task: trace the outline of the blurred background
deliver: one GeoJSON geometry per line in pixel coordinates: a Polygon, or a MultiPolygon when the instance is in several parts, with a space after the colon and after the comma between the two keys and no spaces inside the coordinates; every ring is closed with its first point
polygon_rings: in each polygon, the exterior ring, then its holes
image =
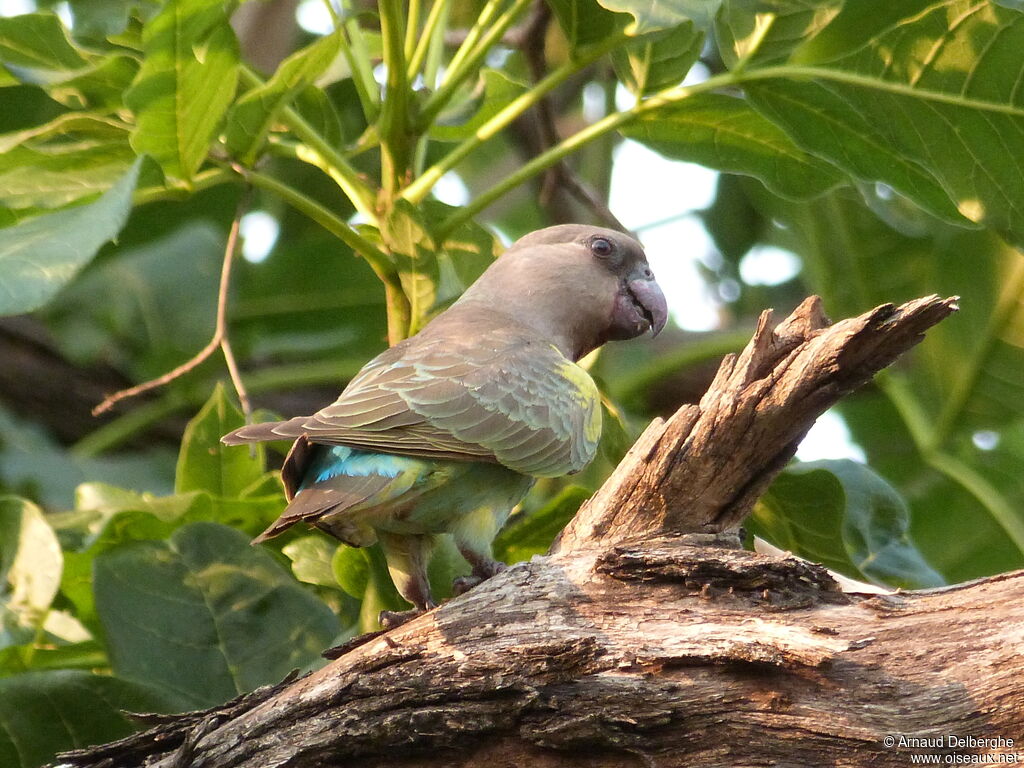
{"type": "MultiPolygon", "coordinates": [[[[608,345],[586,363],[608,397],[602,458],[579,477],[540,482],[495,546],[510,561],[542,553],[557,530],[603,479],[649,420],[700,398],[723,355],[744,346],[761,311],[772,306],[782,317],[809,294],[819,294],[833,320],[932,293],[961,296],[961,311],[932,331],[922,346],[821,418],[798,450],[798,461],[760,503],[751,529],[778,545],[853,576],[892,586],[924,588],[1024,567],[1024,267],[1019,250],[990,228],[940,219],[888,185],[834,169],[804,178],[770,157],[763,172],[741,175],[728,153],[703,156],[670,119],[651,119],[604,133],[475,212],[476,219],[449,237],[450,261],[438,268],[432,312],[444,306],[500,248],[533,229],[564,222],[587,222],[629,230],[642,240],[671,307],[672,322],[654,342],[608,345]]],[[[145,651],[114,625],[137,608],[100,595],[101,569],[145,545],[198,533],[187,526],[231,523],[250,536],[284,504],[274,474],[263,474],[263,454],[221,456],[215,439],[240,421],[219,355],[165,386],[121,403],[98,418],[89,413],[108,393],[160,376],[202,349],[213,333],[224,245],[243,192],[215,145],[190,191],[145,163],[127,225],[53,300],[32,313],[0,318],[0,493],[9,494],[0,540],[7,568],[25,554],[28,508],[53,527],[60,548],[46,629],[37,614],[30,634],[6,595],[5,676],[47,667],[168,682],[131,663],[145,651]],[[250,484],[209,485],[211,455],[250,484]]],[[[333,399],[355,371],[388,345],[388,297],[370,265],[332,233],[267,187],[256,184],[240,219],[241,246],[230,288],[228,333],[259,418],[311,413],[333,399]]],[[[318,0],[244,3],[230,17],[244,59],[258,78],[269,77],[287,56],[322,39],[343,22],[363,47],[367,77],[339,55],[296,97],[297,111],[345,154],[355,171],[376,180],[382,163],[379,137],[366,109],[366,92],[387,82],[375,3],[340,9],[318,0]]],[[[422,209],[424,222],[448,218],[571,135],[635,103],[651,90],[637,81],[637,59],[596,56],[439,178],[422,209]]],[[[0,136],[23,137],[0,154],[0,226],[12,227],[60,204],[83,204],[95,198],[69,188],[105,189],[125,172],[125,147],[53,145],[34,145],[24,132],[70,112],[54,85],[26,77],[10,33],[0,28],[0,136]],[[79,152],[71,172],[61,152],[79,152]]],[[[437,116],[416,148],[419,169],[435,163],[521,94],[585,50],[558,3],[531,5],[488,48],[480,67],[437,116]]],[[[243,570],[276,567],[327,609],[305,657],[278,659],[258,676],[202,696],[192,690],[163,708],[211,704],[294,666],[316,663],[314,646],[372,628],[379,608],[400,606],[374,552],[357,553],[304,530],[273,543],[267,563],[247,560],[243,570]]],[[[139,45],[142,24],[160,11],[159,3],[0,1],[0,23],[40,12],[55,15],[86,53],[139,45]]],[[[284,130],[274,125],[257,167],[378,242],[366,216],[284,130]]],[[[688,20],[660,34],[646,54],[663,64],[660,87],[700,84],[734,66],[719,32],[701,35],[688,20]]],[[[473,32],[487,3],[448,2],[435,75],[473,32]]],[[[111,72],[87,93],[94,108],[102,92],[118,112],[123,80],[111,72]]],[[[785,14],[788,3],[732,3],[735,19],[767,6],[785,14]]],[[[464,568],[450,552],[435,567],[438,584],[464,568]]],[[[823,24],[836,17],[842,2],[806,4],[823,24]]],[[[229,550],[240,542],[218,528],[204,530],[229,550]]],[[[575,4],[590,13],[613,15],[593,2],[575,4]]],[[[266,457],[272,470],[286,446],[276,446],[266,457]]],[[[420,75],[408,84],[412,93],[428,92],[420,75]]]]}

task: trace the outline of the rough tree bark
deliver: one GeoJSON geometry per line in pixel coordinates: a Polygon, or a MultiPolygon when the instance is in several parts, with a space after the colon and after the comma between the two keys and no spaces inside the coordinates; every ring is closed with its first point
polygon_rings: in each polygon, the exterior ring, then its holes
{"type": "Polygon", "coordinates": [[[735,529],[818,415],[922,338],[923,332],[955,309],[954,300],[926,297],[897,308],[889,305],[829,326],[814,298],[775,328],[767,312],[744,353],[727,357],[703,401],[650,426],[599,493],[583,507],[546,556],[518,565],[407,625],[343,647],[334,661],[316,673],[250,694],[213,710],[160,719],[153,729],[112,744],[63,756],[73,766],[254,766],[563,766],[908,765],[910,752],[1013,759],[1024,740],[1024,572],[944,589],[883,595],[843,594],[823,568],[792,558],[760,555],[736,549],[735,529]],[[900,740],[939,738],[943,747],[900,748],[900,740]],[[948,734],[975,739],[972,747],[948,748],[948,734]]]}

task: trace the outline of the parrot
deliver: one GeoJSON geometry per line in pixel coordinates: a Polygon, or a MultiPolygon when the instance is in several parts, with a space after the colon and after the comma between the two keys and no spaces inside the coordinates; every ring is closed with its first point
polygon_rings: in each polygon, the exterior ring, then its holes
{"type": "Polygon", "coordinates": [[[579,472],[595,457],[602,430],[601,398],[595,382],[577,361],[606,342],[659,333],[667,323],[667,303],[640,243],[616,230],[567,223],[535,231],[517,240],[450,306],[413,335],[373,358],[351,379],[336,401],[310,416],[243,426],[221,438],[228,445],[294,438],[281,471],[288,507],[253,543],[263,542],[302,520],[349,545],[362,548],[379,542],[397,592],[414,607],[408,612],[381,612],[380,623],[388,629],[436,606],[426,574],[431,554],[441,535],[449,535],[471,568],[471,575],[456,580],[455,591],[460,593],[505,569],[492,555],[492,540],[536,480],[579,472]]]}

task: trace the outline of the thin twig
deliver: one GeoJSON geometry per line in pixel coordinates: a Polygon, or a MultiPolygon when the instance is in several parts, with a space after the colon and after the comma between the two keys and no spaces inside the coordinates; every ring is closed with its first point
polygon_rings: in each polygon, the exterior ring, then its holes
{"type": "MultiPolygon", "coordinates": [[[[565,160],[561,160],[546,171],[541,183],[540,200],[541,206],[545,207],[559,188],[563,189],[592,212],[603,223],[621,231],[627,231],[603,200],[582,181],[565,160]]],[[[521,32],[520,47],[528,64],[535,83],[543,78],[547,69],[545,52],[547,28],[551,18],[551,9],[545,2],[538,2],[535,6],[530,19],[521,32]]],[[[559,144],[560,137],[557,131],[553,105],[550,96],[545,96],[536,103],[535,112],[537,116],[540,152],[559,144]]]]}
{"type": "Polygon", "coordinates": [[[227,304],[232,262],[236,250],[241,218],[249,203],[252,189],[247,187],[239,201],[231,226],[225,247],[220,280],[215,328],[212,338],[203,349],[187,361],[161,376],[115,393],[109,396],[92,409],[92,415],[97,416],[109,410],[118,402],[162,386],[193,370],[208,359],[218,347],[222,349],[231,379],[238,395],[247,420],[251,415],[251,404],[239,374],[238,367],[227,337],[227,304]]]}

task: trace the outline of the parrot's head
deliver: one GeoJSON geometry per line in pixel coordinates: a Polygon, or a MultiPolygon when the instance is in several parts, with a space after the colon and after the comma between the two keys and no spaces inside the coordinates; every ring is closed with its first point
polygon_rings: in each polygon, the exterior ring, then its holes
{"type": "Polygon", "coordinates": [[[655,336],[666,324],[668,313],[666,299],[652,272],[641,244],[623,233],[599,227],[569,224],[551,227],[528,234],[513,244],[478,281],[478,291],[517,315],[529,319],[560,344],[567,356],[578,359],[606,341],[631,339],[651,330],[655,336]]]}

